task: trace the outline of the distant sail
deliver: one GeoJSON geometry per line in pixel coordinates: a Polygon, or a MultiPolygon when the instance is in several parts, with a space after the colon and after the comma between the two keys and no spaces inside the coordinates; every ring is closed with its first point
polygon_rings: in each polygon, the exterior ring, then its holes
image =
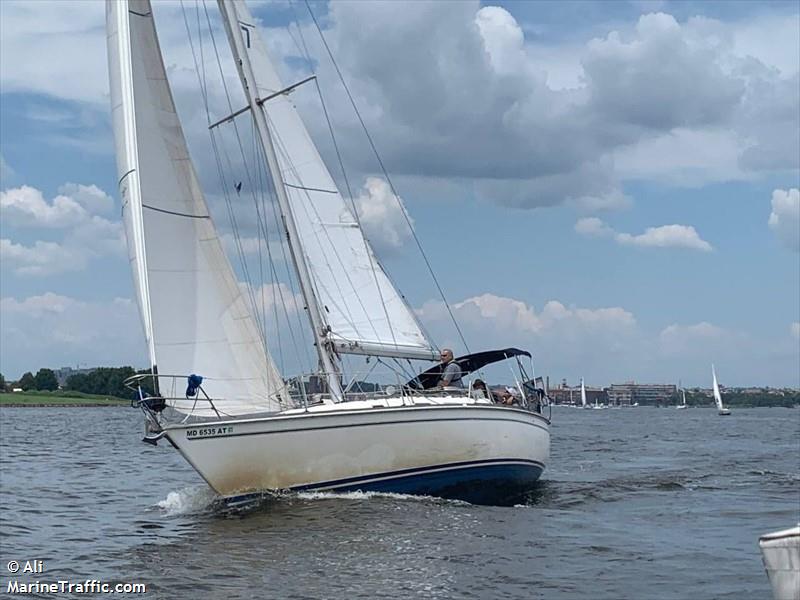
{"type": "MultiPolygon", "coordinates": [[[[387,277],[366,240],[351,209],[340,193],[288,95],[280,94],[262,103],[278,157],[289,200],[324,321],[329,329],[327,335],[338,352],[426,359],[436,358],[437,354],[423,333],[412,311],[387,277]]],[[[262,41],[253,18],[244,2],[234,0],[224,4],[223,16],[244,31],[244,44],[255,78],[258,98],[264,99],[285,89],[262,41]]]]}
{"type": "Polygon", "coordinates": [[[587,404],[587,397],[583,378],[581,378],[581,403],[584,408],[587,404]]]}
{"type": "Polygon", "coordinates": [[[714,366],[712,365],[713,391],[713,393],[716,405],[719,410],[724,410],[724,407],[722,399],[715,372],[714,366]]]}
{"type": "MultiPolygon", "coordinates": [[[[216,406],[227,415],[279,409],[285,385],[270,358],[215,229],[190,158],[163,65],[149,0],[107,2],[108,48],[112,112],[120,190],[131,265],[151,361],[161,375],[187,376],[193,372],[204,377],[203,388],[210,397],[226,399],[216,406]]],[[[175,381],[175,389],[164,390],[165,380],[161,379],[162,395],[183,396],[184,379],[175,381]]],[[[192,413],[199,416],[215,414],[200,401],[192,413]]],[[[195,401],[177,401],[175,408],[190,409],[195,401]]]]}

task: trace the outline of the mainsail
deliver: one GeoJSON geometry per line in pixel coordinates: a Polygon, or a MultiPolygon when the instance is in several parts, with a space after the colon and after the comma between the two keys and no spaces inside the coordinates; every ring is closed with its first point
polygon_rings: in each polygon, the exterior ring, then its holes
{"type": "Polygon", "coordinates": [[[719,410],[723,410],[724,408],[720,390],[718,384],[715,372],[714,366],[712,365],[713,391],[713,393],[716,405],[719,410]]]}
{"type": "Polygon", "coordinates": [[[337,352],[425,359],[436,358],[436,353],[422,331],[414,315],[379,264],[362,231],[356,218],[341,195],[293,104],[290,100],[261,39],[254,20],[243,1],[220,2],[221,11],[232,35],[238,36],[253,72],[254,82],[245,82],[255,90],[259,106],[265,113],[279,163],[280,177],[273,177],[277,185],[284,185],[313,290],[325,330],[324,335],[337,352]]]}
{"type": "Polygon", "coordinates": [[[583,378],[581,378],[581,391],[580,389],[581,397],[581,404],[584,408],[587,404],[587,399],[585,387],[583,378]]]}
{"type": "MultiPolygon", "coordinates": [[[[149,0],[107,2],[108,48],[112,112],[120,190],[131,265],[152,365],[159,371],[162,395],[181,395],[184,377],[194,373],[204,376],[203,390],[212,398],[225,400],[216,404],[218,411],[230,415],[284,408],[285,386],[268,353],[215,229],[192,164],[166,76],[149,0]],[[182,376],[173,384],[181,389],[165,390],[165,375],[182,376]]],[[[206,402],[198,402],[193,415],[215,415],[206,402]]],[[[194,406],[194,400],[176,401],[175,408],[187,410],[194,406]]]]}

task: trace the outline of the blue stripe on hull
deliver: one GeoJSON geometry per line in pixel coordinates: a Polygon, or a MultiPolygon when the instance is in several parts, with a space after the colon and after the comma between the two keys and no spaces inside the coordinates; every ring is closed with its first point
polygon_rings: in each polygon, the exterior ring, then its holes
{"type": "MultiPolygon", "coordinates": [[[[426,469],[409,469],[397,472],[294,487],[291,491],[322,491],[343,492],[358,491],[422,495],[466,501],[473,504],[494,505],[511,505],[523,500],[526,493],[532,491],[545,466],[535,461],[507,461],[479,461],[426,469]]],[[[235,505],[261,496],[253,493],[226,498],[226,503],[235,505]]]]}
{"type": "Polygon", "coordinates": [[[530,491],[543,472],[543,467],[530,464],[501,464],[499,465],[481,465],[448,470],[414,474],[384,480],[359,483],[333,488],[333,491],[369,491],[432,496],[450,499],[462,500],[473,504],[494,505],[513,504],[522,499],[526,492],[530,491]]]}

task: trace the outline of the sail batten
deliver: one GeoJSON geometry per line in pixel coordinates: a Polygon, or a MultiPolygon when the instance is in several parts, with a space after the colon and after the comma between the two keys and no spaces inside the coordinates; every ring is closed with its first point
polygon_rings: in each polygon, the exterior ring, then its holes
{"type": "MultiPolygon", "coordinates": [[[[209,397],[220,400],[225,414],[232,415],[282,409],[287,401],[284,384],[268,353],[215,229],[190,157],[164,68],[149,0],[124,0],[107,3],[109,65],[113,122],[124,219],[138,302],[150,351],[151,364],[162,374],[185,376],[196,373],[204,377],[203,390],[209,397]]],[[[200,416],[217,414],[205,402],[178,401],[173,406],[200,416]]]]}
{"type": "Polygon", "coordinates": [[[225,3],[224,7],[246,33],[241,51],[245,52],[255,80],[252,84],[255,97],[270,99],[256,105],[265,114],[278,163],[279,181],[285,191],[297,230],[305,264],[308,268],[312,288],[329,343],[333,344],[337,352],[430,359],[437,355],[410,308],[383,271],[352,210],[339,191],[299,115],[278,75],[246,5],[240,0],[225,3]]]}

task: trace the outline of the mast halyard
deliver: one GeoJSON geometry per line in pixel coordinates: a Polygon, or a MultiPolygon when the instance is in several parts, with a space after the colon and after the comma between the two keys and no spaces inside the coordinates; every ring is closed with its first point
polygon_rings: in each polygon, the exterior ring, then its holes
{"type": "Polygon", "coordinates": [[[217,0],[240,80],[248,102],[267,161],[267,165],[273,181],[293,265],[298,276],[301,291],[306,305],[322,370],[326,376],[330,392],[335,399],[340,400],[344,397],[335,358],[327,333],[329,329],[324,320],[320,305],[314,293],[308,266],[300,241],[299,235],[285,187],[284,181],[261,99],[257,97],[256,79],[245,46],[246,42],[242,34],[243,26],[239,20],[235,4],[224,0],[217,0]]]}

